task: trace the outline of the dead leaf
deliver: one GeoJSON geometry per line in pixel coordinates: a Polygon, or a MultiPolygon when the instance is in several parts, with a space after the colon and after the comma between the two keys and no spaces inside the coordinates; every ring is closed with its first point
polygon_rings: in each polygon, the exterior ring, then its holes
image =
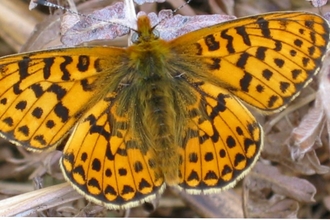
{"type": "Polygon", "coordinates": [[[325,3],[326,5],[328,1],[326,0],[308,0],[306,1],[310,1],[313,6],[316,7],[321,7],[325,5],[325,3]]]}
{"type": "Polygon", "coordinates": [[[170,187],[171,191],[178,196],[190,207],[201,217],[206,218],[243,218],[242,202],[240,196],[233,190],[228,190],[214,194],[200,195],[193,195],[189,194],[184,191],[180,190],[175,187],[170,187]]]}
{"type": "Polygon", "coordinates": [[[291,177],[281,174],[277,168],[275,167],[257,162],[256,166],[252,170],[248,176],[244,180],[244,189],[243,193],[244,195],[243,199],[245,215],[250,218],[292,218],[297,216],[297,212],[299,207],[298,202],[313,202],[316,191],[314,186],[306,180],[295,177],[291,177]]]}

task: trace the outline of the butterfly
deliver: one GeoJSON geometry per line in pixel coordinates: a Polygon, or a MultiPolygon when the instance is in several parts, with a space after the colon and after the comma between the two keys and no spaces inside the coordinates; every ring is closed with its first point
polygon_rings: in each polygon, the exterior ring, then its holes
{"type": "Polygon", "coordinates": [[[111,209],[125,209],[153,199],[157,193],[162,193],[166,184],[178,187],[192,194],[219,192],[232,187],[249,172],[257,160],[262,149],[264,137],[262,128],[244,104],[248,105],[266,114],[280,111],[288,105],[312,79],[319,70],[329,43],[329,26],[326,20],[315,14],[304,12],[276,12],[246,17],[221,23],[185,34],[170,41],[161,40],[146,15],[138,17],[133,45],[126,48],[106,46],[88,46],[45,50],[0,57],[0,133],[2,137],[29,150],[40,151],[55,149],[64,138],[68,137],[60,163],[65,178],[80,193],[93,202],[111,209]]]}

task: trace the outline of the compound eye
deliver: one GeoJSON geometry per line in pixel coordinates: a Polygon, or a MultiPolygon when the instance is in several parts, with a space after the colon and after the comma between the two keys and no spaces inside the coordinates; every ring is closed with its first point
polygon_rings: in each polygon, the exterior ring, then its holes
{"type": "Polygon", "coordinates": [[[158,30],[154,29],[153,28],[152,32],[156,38],[159,38],[160,36],[160,32],[158,30]]]}
{"type": "Polygon", "coordinates": [[[137,42],[139,38],[139,34],[136,32],[135,31],[132,35],[131,40],[134,44],[135,43],[137,42]]]}

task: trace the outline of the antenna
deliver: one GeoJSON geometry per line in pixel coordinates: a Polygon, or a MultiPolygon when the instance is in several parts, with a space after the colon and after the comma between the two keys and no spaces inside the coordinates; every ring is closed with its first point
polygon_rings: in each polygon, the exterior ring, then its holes
{"type": "MultiPolygon", "coordinates": [[[[177,8],[172,11],[172,15],[176,13],[191,2],[193,0],[187,0],[186,2],[177,8]]],[[[157,25],[159,25],[161,23],[165,20],[169,18],[169,15],[165,17],[156,24],[153,28],[153,29],[157,27],[157,25]]]]}
{"type": "Polygon", "coordinates": [[[76,12],[72,10],[56,4],[49,2],[45,0],[35,0],[34,2],[37,4],[42,5],[48,7],[56,8],[59,9],[67,11],[71,13],[81,15],[76,12]]]}
{"type": "Polygon", "coordinates": [[[193,0],[187,0],[186,2],[179,7],[177,9],[173,10],[173,14],[177,13],[176,12],[180,10],[191,2],[193,0]]]}

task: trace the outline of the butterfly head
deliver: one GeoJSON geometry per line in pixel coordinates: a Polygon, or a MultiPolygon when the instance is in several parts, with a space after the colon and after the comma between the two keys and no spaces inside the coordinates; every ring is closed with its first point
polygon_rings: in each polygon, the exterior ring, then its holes
{"type": "Polygon", "coordinates": [[[159,38],[159,32],[154,28],[157,26],[151,27],[150,19],[145,15],[138,17],[137,26],[138,28],[136,32],[132,34],[132,42],[136,44],[142,43],[145,42],[149,42],[159,38]]]}

